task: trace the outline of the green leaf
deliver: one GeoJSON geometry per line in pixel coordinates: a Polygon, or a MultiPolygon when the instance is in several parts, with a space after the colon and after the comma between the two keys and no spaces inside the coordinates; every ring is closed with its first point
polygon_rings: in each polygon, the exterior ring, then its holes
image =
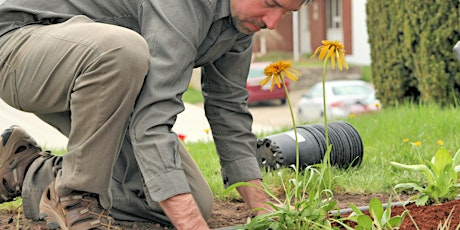
{"type": "Polygon", "coordinates": [[[421,194],[418,197],[417,201],[416,199],[416,205],[419,206],[425,206],[428,200],[429,196],[425,194],[421,194]]]}
{"type": "Polygon", "coordinates": [[[390,219],[391,221],[391,198],[390,198],[386,208],[383,214],[382,221],[381,220],[382,224],[382,228],[383,227],[387,226],[387,223],[390,219]]]}
{"type": "Polygon", "coordinates": [[[421,164],[417,165],[409,165],[403,164],[396,162],[391,162],[389,163],[398,168],[410,170],[415,171],[419,171],[421,172],[428,169],[426,165],[421,164]]]}
{"type": "Polygon", "coordinates": [[[230,192],[234,189],[238,187],[245,186],[251,186],[256,187],[256,185],[252,183],[248,182],[239,182],[234,184],[233,184],[228,187],[224,190],[222,194],[224,195],[230,192]]]}
{"type": "Polygon", "coordinates": [[[402,164],[395,162],[391,162],[389,163],[398,168],[405,169],[409,170],[422,172],[426,177],[428,181],[428,183],[432,184],[435,180],[435,176],[431,170],[425,165],[420,164],[418,165],[408,165],[402,164]]]}
{"type": "Polygon", "coordinates": [[[448,165],[452,165],[452,159],[448,151],[444,148],[439,148],[434,158],[434,162],[432,161],[434,165],[435,173],[436,175],[440,175],[444,170],[444,168],[450,166],[448,165]]]}
{"type": "Polygon", "coordinates": [[[371,214],[374,219],[374,220],[378,220],[380,223],[380,221],[382,218],[384,211],[382,204],[379,200],[374,197],[370,200],[369,210],[371,214]]]}
{"type": "Polygon", "coordinates": [[[454,155],[453,160],[453,164],[454,166],[458,166],[460,163],[460,148],[454,155]]]}
{"type": "Polygon", "coordinates": [[[350,207],[353,211],[354,212],[350,215],[364,215],[364,213],[355,206],[356,205],[350,204],[350,207]]]}
{"type": "Polygon", "coordinates": [[[421,186],[417,184],[413,183],[400,183],[395,186],[395,189],[402,189],[404,190],[409,189],[413,189],[419,191],[423,191],[426,189],[421,186]]]}
{"type": "Polygon", "coordinates": [[[456,173],[460,172],[460,165],[458,165],[454,167],[455,172],[458,172],[456,173]]]}
{"type": "Polygon", "coordinates": [[[360,215],[359,217],[358,215],[357,221],[358,225],[364,228],[365,229],[372,229],[373,224],[372,220],[369,216],[365,215],[360,215]]]}
{"type": "Polygon", "coordinates": [[[393,228],[397,228],[401,225],[403,220],[404,220],[404,218],[400,216],[396,216],[394,217],[389,220],[388,221],[386,226],[387,226],[393,229],[393,228]]]}

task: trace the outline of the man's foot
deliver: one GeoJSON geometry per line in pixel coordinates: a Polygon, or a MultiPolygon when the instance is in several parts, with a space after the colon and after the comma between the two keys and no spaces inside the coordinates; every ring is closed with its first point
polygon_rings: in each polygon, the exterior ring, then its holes
{"type": "Polygon", "coordinates": [[[22,186],[27,170],[33,161],[41,155],[42,149],[37,145],[36,141],[19,126],[11,126],[2,133],[0,137],[0,177],[1,181],[0,186],[0,203],[11,201],[16,197],[21,196],[22,186]]]}
{"type": "Polygon", "coordinates": [[[49,228],[51,229],[55,229],[59,227],[63,230],[74,229],[82,230],[91,229],[122,229],[116,225],[114,219],[109,215],[108,211],[104,210],[99,204],[97,199],[94,194],[77,192],[74,192],[64,196],[59,196],[55,190],[55,182],[53,181],[48,187],[43,194],[40,203],[40,219],[45,219],[49,228]]]}

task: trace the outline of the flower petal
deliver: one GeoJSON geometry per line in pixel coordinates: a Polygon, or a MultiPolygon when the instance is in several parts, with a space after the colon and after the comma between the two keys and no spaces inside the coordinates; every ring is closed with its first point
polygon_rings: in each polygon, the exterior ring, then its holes
{"type": "Polygon", "coordinates": [[[270,80],[272,77],[273,76],[268,76],[259,82],[259,85],[263,86],[267,84],[270,80]]]}
{"type": "Polygon", "coordinates": [[[273,91],[275,83],[273,79],[272,78],[271,84],[270,91],[273,91]]]}
{"type": "Polygon", "coordinates": [[[275,77],[274,76],[274,81],[278,87],[279,88],[281,88],[281,81],[280,80],[281,74],[279,75],[275,77]]]}
{"type": "Polygon", "coordinates": [[[330,47],[329,45],[325,46],[324,46],[321,51],[319,57],[320,60],[323,60],[328,51],[330,47]]]}
{"type": "Polygon", "coordinates": [[[297,82],[298,78],[294,73],[288,70],[285,70],[284,72],[286,76],[290,79],[295,82],[297,82]]]}
{"type": "Polygon", "coordinates": [[[347,69],[349,69],[349,67],[347,63],[345,58],[345,54],[343,50],[341,53],[340,51],[340,59],[342,60],[343,66],[347,69]]]}
{"type": "Polygon", "coordinates": [[[321,52],[321,50],[323,46],[321,46],[317,48],[312,56],[313,57],[315,57],[320,50],[321,52]]]}

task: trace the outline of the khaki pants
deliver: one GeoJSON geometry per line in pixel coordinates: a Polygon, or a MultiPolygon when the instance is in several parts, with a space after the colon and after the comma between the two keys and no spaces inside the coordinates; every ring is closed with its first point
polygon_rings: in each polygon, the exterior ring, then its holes
{"type": "MultiPolygon", "coordinates": [[[[102,206],[111,210],[112,214],[116,219],[137,221],[148,220],[164,223],[169,222],[157,204],[149,201],[148,196],[144,188],[142,178],[127,133],[129,117],[148,70],[149,60],[148,46],[143,38],[133,31],[120,27],[94,22],[83,16],[77,16],[61,24],[49,25],[31,25],[15,30],[0,38],[0,97],[8,104],[20,110],[34,113],[43,120],[56,128],[69,138],[66,154],[62,157],[40,158],[33,163],[26,176],[23,188],[23,202],[26,216],[33,219],[38,219],[38,206],[41,195],[44,190],[54,178],[53,167],[63,166],[56,177],[56,190],[62,194],[75,190],[89,192],[98,194],[102,206]]],[[[208,218],[212,209],[212,195],[208,185],[190,155],[183,146],[179,146],[183,167],[193,194],[204,216],[208,218]]]]}

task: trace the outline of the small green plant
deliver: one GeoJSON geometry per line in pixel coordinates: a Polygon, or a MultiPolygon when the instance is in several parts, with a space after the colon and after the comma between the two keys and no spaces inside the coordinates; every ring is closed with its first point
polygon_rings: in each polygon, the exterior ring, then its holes
{"type": "Polygon", "coordinates": [[[395,162],[391,162],[391,165],[401,169],[410,170],[422,173],[425,177],[427,181],[427,185],[421,185],[414,183],[401,183],[396,185],[394,189],[403,189],[401,190],[412,189],[418,191],[419,193],[413,197],[416,201],[416,205],[425,205],[428,203],[442,203],[446,201],[455,199],[459,194],[458,172],[460,172],[460,149],[451,157],[450,153],[445,148],[441,147],[430,161],[424,160],[425,164],[412,165],[408,165],[395,162]]]}
{"type": "MultiPolygon", "coordinates": [[[[379,200],[375,198],[371,198],[369,206],[369,210],[370,216],[365,214],[359,209],[354,205],[350,205],[350,206],[354,212],[350,215],[347,219],[358,224],[353,229],[360,230],[372,230],[395,229],[399,228],[408,212],[404,211],[400,216],[391,216],[391,198],[385,210],[382,204],[379,200]]],[[[348,229],[352,229],[353,228],[345,227],[348,229]]]]}
{"type": "MultiPolygon", "coordinates": [[[[332,191],[325,189],[321,189],[322,186],[318,186],[317,183],[322,183],[322,173],[312,166],[308,166],[304,171],[302,176],[299,180],[293,179],[284,180],[284,172],[292,169],[281,169],[278,173],[281,179],[287,198],[282,202],[276,195],[272,193],[266,187],[262,188],[275,202],[267,204],[274,210],[268,213],[249,218],[247,224],[238,228],[239,229],[257,230],[258,229],[290,229],[294,230],[309,229],[339,229],[333,226],[334,220],[329,217],[329,213],[336,207],[336,202],[332,200],[333,196],[332,191]]],[[[252,186],[245,182],[233,185],[235,187],[245,185],[252,186]]]]}

